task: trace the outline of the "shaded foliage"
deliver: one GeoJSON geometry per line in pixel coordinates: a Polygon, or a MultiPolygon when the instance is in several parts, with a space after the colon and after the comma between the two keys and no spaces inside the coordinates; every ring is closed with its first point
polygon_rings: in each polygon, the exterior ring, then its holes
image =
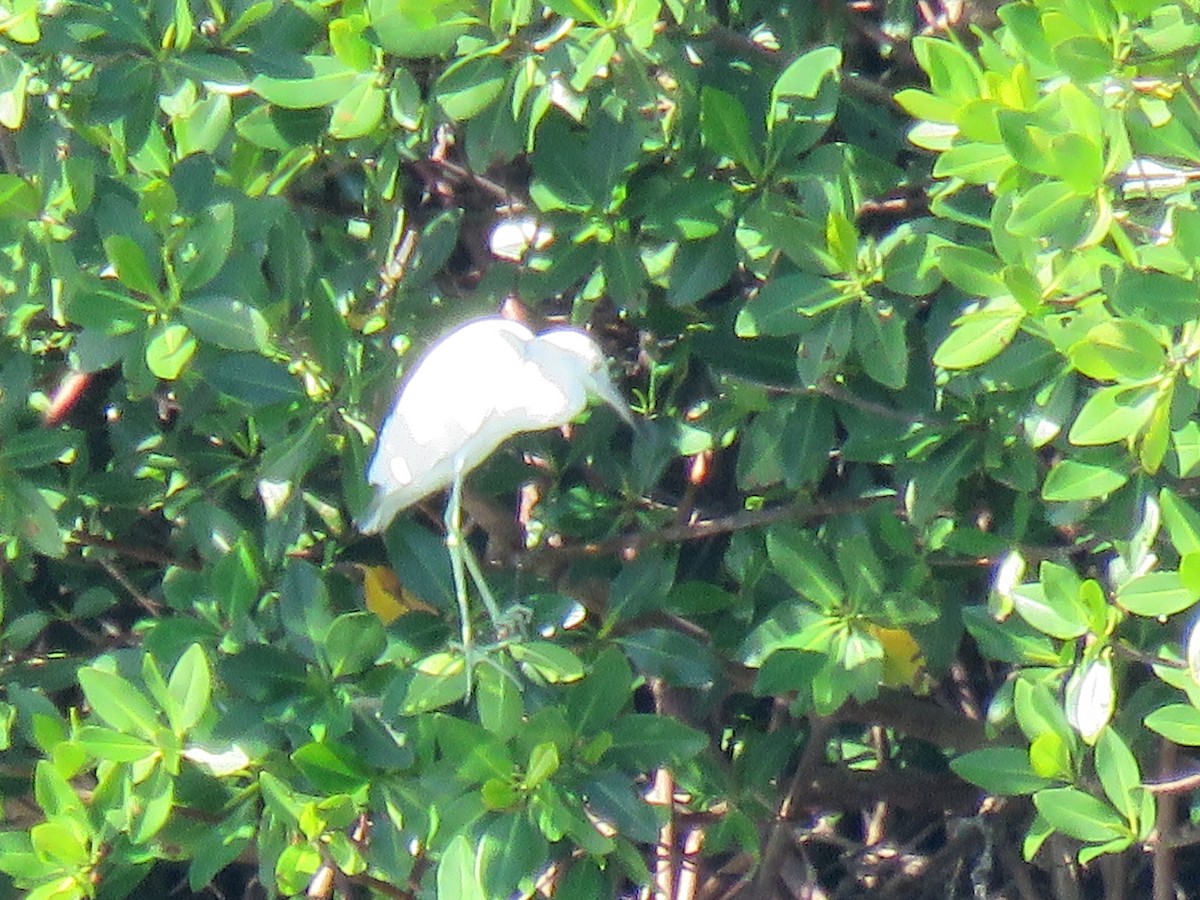
{"type": "Polygon", "coordinates": [[[653,863],[656,841],[726,868],[708,887],[771,890],[794,874],[843,893],[930,883],[1003,892],[1009,878],[1055,884],[991,848],[1016,842],[1033,862],[1116,854],[1128,869],[1072,871],[1070,878],[1150,883],[1140,847],[1169,855],[1178,801],[1144,788],[1147,768],[1200,741],[1200,643],[1187,624],[1200,590],[1200,517],[1190,500],[1198,447],[1196,170],[1200,101],[1193,86],[1200,22],[1190,5],[1139,0],[1030,0],[1000,7],[996,20],[955,31],[894,3],[878,16],[832,3],[705,6],[685,0],[293,3],[74,2],[48,7],[20,0],[4,22],[0,72],[0,493],[3,791],[26,806],[0,835],[0,873],[29,897],[123,897],[185,877],[194,893],[227,878],[286,895],[346,888],[388,896],[489,897],[531,892],[540,877],[562,898],[620,896],[654,880],[665,894],[683,870],[653,863]],[[608,352],[643,427],[630,433],[604,408],[570,430],[518,438],[472,475],[467,510],[492,583],[529,621],[491,646],[487,665],[464,669],[436,498],[374,540],[355,535],[374,429],[415,352],[452,324],[502,307],[533,322],[586,322],[608,352]]]}

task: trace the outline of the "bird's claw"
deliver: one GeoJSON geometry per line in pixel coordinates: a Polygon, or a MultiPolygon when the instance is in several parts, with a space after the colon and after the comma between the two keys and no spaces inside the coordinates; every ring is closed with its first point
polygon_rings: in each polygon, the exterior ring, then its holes
{"type": "Polygon", "coordinates": [[[528,634],[533,621],[533,609],[519,603],[510,607],[493,623],[498,641],[502,644],[523,640],[528,634]]]}

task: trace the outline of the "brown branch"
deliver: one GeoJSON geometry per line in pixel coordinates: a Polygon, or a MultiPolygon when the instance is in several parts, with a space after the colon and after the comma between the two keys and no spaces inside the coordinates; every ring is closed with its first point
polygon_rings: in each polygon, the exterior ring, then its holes
{"type": "Polygon", "coordinates": [[[98,557],[97,562],[120,586],[126,590],[148,615],[157,618],[162,612],[162,606],[142,593],[124,574],[112,561],[98,557]]]}
{"type": "Polygon", "coordinates": [[[719,518],[703,519],[680,525],[667,526],[656,531],[632,533],[590,543],[558,547],[541,547],[523,554],[518,562],[535,567],[542,557],[551,554],[557,559],[630,553],[651,546],[700,540],[784,521],[810,522],[864,511],[881,502],[895,500],[893,495],[888,494],[837,503],[822,504],[804,503],[791,504],[759,510],[744,511],[719,518]]]}
{"type": "Polygon", "coordinates": [[[72,532],[71,540],[80,545],[108,550],[121,557],[164,567],[176,567],[192,571],[199,571],[200,567],[196,562],[177,559],[156,548],[134,546],[82,531],[72,532]]]}

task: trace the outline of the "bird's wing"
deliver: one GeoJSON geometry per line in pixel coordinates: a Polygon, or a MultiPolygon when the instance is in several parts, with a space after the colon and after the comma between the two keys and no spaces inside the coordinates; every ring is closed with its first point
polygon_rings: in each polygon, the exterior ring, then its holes
{"type": "Polygon", "coordinates": [[[367,473],[369,481],[385,491],[401,491],[409,504],[451,482],[455,455],[465,451],[464,470],[476,466],[503,438],[491,440],[496,424],[497,398],[505,393],[504,387],[523,363],[522,343],[532,339],[532,333],[521,324],[501,319],[483,319],[466,324],[438,342],[416,363],[409,378],[400,387],[393,410],[380,429],[375,454],[367,473]]]}
{"type": "Polygon", "coordinates": [[[525,359],[504,392],[496,398],[496,419],[508,423],[509,434],[553,428],[568,422],[580,413],[586,404],[586,391],[571,372],[548,366],[535,359],[525,359]]]}

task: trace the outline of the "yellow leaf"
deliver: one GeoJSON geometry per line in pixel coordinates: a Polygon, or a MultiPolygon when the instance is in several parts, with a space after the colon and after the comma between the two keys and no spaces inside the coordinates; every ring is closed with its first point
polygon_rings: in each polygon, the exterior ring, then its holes
{"type": "Polygon", "coordinates": [[[924,680],[923,675],[925,663],[921,649],[910,633],[904,629],[891,629],[872,625],[869,630],[884,648],[884,663],[883,684],[888,687],[906,687],[916,690],[922,687],[924,680]]]}
{"type": "Polygon", "coordinates": [[[362,576],[366,609],[376,614],[386,626],[402,616],[415,611],[436,614],[436,610],[403,587],[394,572],[386,566],[373,566],[362,564],[354,564],[362,576]]]}

